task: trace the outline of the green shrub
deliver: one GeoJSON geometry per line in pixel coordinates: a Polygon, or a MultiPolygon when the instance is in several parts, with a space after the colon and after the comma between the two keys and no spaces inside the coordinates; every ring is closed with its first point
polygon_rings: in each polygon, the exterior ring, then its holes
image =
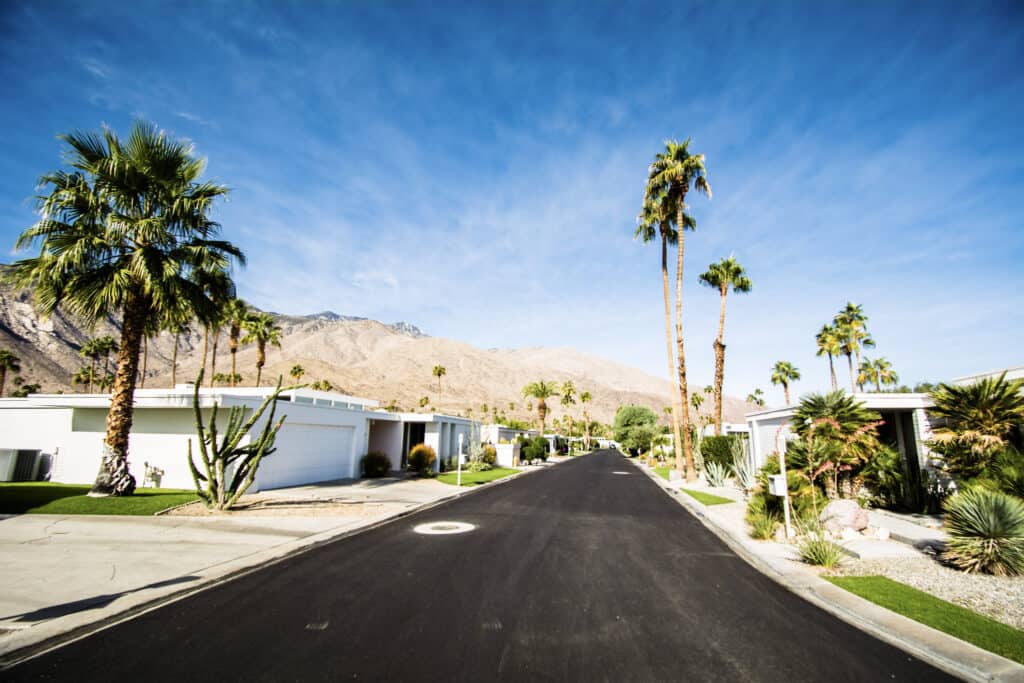
{"type": "Polygon", "coordinates": [[[535,437],[527,442],[526,446],[522,449],[522,457],[528,462],[532,462],[536,460],[547,461],[549,445],[547,440],[543,437],[535,437]]]}
{"type": "Polygon", "coordinates": [[[1024,499],[1024,454],[1010,447],[1005,451],[997,455],[983,478],[978,482],[990,488],[1024,499]]]}
{"type": "Polygon", "coordinates": [[[742,439],[742,437],[734,435],[725,435],[721,436],[707,436],[702,440],[701,449],[705,464],[705,467],[712,462],[719,463],[723,465],[730,465],[733,460],[732,444],[734,440],[742,439]]]}
{"type": "Polygon", "coordinates": [[[998,575],[1024,575],[1024,500],[996,491],[977,487],[965,490],[947,500],[944,506],[946,514],[945,521],[949,539],[943,558],[968,573],[980,572],[998,575]]]}
{"type": "Polygon", "coordinates": [[[363,457],[361,461],[362,466],[363,476],[369,478],[375,478],[387,476],[390,470],[391,465],[390,460],[387,455],[379,452],[370,452],[363,457]]]}
{"type": "Polygon", "coordinates": [[[408,465],[409,469],[422,475],[429,475],[433,470],[433,465],[437,458],[436,453],[433,448],[425,444],[418,444],[411,449],[408,455],[408,465]]]}
{"type": "Polygon", "coordinates": [[[497,452],[495,447],[488,444],[483,447],[482,451],[481,460],[488,465],[492,466],[496,464],[497,458],[497,452]]]}
{"type": "Polygon", "coordinates": [[[872,503],[882,508],[891,508],[901,504],[907,492],[901,455],[892,448],[886,447],[877,453],[866,465],[863,470],[865,484],[871,493],[872,503]]]}
{"type": "Polygon", "coordinates": [[[778,514],[768,509],[763,498],[753,498],[748,505],[747,513],[745,518],[751,529],[751,537],[758,540],[771,540],[780,522],[778,514]]]}
{"type": "Polygon", "coordinates": [[[471,460],[464,469],[470,472],[481,472],[493,469],[493,465],[482,460],[471,460]]]}
{"type": "Polygon", "coordinates": [[[797,549],[802,560],[809,564],[830,569],[841,563],[844,554],[841,547],[827,537],[823,529],[818,527],[806,529],[797,544],[797,549]]]}

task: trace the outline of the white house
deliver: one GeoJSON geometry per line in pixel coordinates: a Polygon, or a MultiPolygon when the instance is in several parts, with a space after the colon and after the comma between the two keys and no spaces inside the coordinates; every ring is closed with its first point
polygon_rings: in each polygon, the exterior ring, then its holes
{"type": "MultiPolygon", "coordinates": [[[[460,433],[468,449],[469,419],[439,415],[393,414],[379,409],[377,401],[335,393],[299,389],[281,393],[275,418],[288,416],[276,439],[276,451],[261,463],[252,491],[360,476],[360,459],[369,451],[381,451],[391,459],[393,470],[402,468],[409,449],[420,442],[433,446],[440,459],[454,457],[460,433]]],[[[110,402],[110,394],[36,394],[22,399],[0,399],[0,448],[51,454],[50,480],[68,483],[92,483],[98,470],[106,416],[110,402]]],[[[140,389],[135,392],[135,411],[129,445],[129,466],[141,486],[147,466],[163,470],[161,487],[190,488],[192,484],[186,456],[189,440],[197,447],[192,385],[179,385],[173,389],[140,389]]],[[[218,425],[224,429],[231,406],[243,406],[248,412],[256,409],[273,388],[200,388],[200,406],[206,423],[214,405],[218,405],[218,425]]],[[[263,427],[258,422],[243,440],[243,445],[263,427]]]]}

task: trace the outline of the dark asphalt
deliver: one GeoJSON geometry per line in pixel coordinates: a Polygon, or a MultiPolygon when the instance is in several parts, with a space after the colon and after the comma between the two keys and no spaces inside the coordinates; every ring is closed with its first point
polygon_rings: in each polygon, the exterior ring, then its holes
{"type": "Polygon", "coordinates": [[[806,603],[754,570],[618,454],[602,451],[322,547],[151,612],[0,673],[3,680],[128,681],[278,681],[361,680],[404,681],[828,681],[952,680],[948,676],[806,603]],[[423,536],[411,531],[416,524],[441,520],[473,523],[478,529],[461,535],[423,536]]]}

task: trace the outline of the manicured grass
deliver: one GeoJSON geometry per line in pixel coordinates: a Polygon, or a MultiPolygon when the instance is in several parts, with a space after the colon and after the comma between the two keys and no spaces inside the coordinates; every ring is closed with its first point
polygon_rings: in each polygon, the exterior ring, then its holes
{"type": "Polygon", "coordinates": [[[196,500],[196,494],[187,490],[142,488],[136,490],[135,495],[124,497],[89,498],[85,495],[91,488],[87,485],[74,485],[43,482],[0,483],[0,514],[71,514],[94,515],[152,515],[162,510],[196,500]]]}
{"type": "Polygon", "coordinates": [[[666,466],[664,467],[658,467],[654,468],[654,472],[666,480],[670,480],[670,475],[671,467],[666,466]]]}
{"type": "Polygon", "coordinates": [[[685,489],[680,490],[684,492],[701,503],[707,506],[733,503],[737,501],[731,499],[704,492],[685,489]]]}
{"type": "MultiPolygon", "coordinates": [[[[462,476],[461,480],[462,486],[473,486],[485,483],[512,475],[517,473],[517,469],[495,468],[490,470],[481,472],[462,472],[462,476]]],[[[457,472],[446,472],[437,476],[437,480],[443,483],[453,485],[457,485],[457,472]]]]}
{"type": "Polygon", "coordinates": [[[980,614],[937,598],[909,586],[881,576],[853,576],[849,577],[824,577],[834,584],[854,594],[914,620],[1007,658],[1024,664],[1024,632],[980,614]]]}

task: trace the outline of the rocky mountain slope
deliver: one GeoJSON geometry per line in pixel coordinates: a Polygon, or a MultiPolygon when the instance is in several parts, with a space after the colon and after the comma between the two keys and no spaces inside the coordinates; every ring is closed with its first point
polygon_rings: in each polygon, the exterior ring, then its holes
{"type": "MultiPolygon", "coordinates": [[[[524,384],[540,379],[562,382],[572,380],[580,391],[589,390],[595,398],[588,408],[592,418],[610,423],[617,406],[628,403],[647,405],[659,413],[669,402],[669,382],[608,360],[565,348],[480,349],[458,341],[431,337],[407,322],[388,325],[372,320],[325,312],[307,316],[276,315],[283,330],[282,349],[270,348],[263,376],[266,384],[298,363],[305,369],[304,383],[326,378],[338,391],[380,400],[384,405],[393,402],[404,409],[480,414],[483,404],[520,419],[533,418],[520,392],[524,384]],[[447,368],[440,390],[431,370],[437,363],[447,368]],[[422,396],[430,400],[425,410],[418,406],[422,396]]],[[[8,348],[22,359],[22,376],[28,381],[42,384],[44,391],[83,390],[71,384],[71,375],[86,362],[77,353],[89,337],[107,335],[118,336],[116,320],[106,320],[89,330],[61,312],[42,320],[34,311],[28,296],[0,286],[0,348],[8,348]]],[[[171,361],[175,339],[167,333],[149,342],[145,387],[171,386],[171,361]]],[[[202,330],[194,329],[179,336],[177,382],[195,378],[202,360],[203,340],[202,330]]],[[[255,346],[242,346],[237,357],[237,369],[246,385],[255,382],[255,346]]],[[[752,408],[741,400],[726,396],[724,420],[741,422],[743,413],[752,408]]],[[[217,357],[217,372],[227,372],[230,364],[226,340],[222,334],[217,357]]],[[[557,398],[551,402],[553,418],[565,413],[557,398]]],[[[581,417],[581,405],[570,406],[571,415],[581,417]]],[[[702,409],[710,410],[710,396],[702,409]]]]}

